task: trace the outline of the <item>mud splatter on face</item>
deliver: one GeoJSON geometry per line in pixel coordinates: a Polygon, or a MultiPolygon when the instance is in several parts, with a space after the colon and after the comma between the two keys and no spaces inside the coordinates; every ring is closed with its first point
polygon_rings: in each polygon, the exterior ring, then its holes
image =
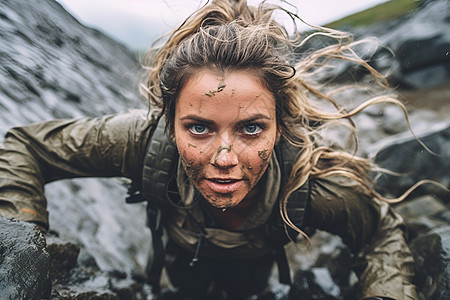
{"type": "Polygon", "coordinates": [[[212,97],[216,95],[215,94],[220,92],[224,90],[223,89],[227,86],[226,85],[223,81],[220,81],[218,86],[216,90],[210,90],[204,94],[207,95],[208,97],[212,97]]]}
{"type": "Polygon", "coordinates": [[[180,156],[182,164],[183,164],[185,170],[188,177],[195,182],[199,178],[203,175],[204,168],[204,164],[196,164],[194,163],[194,159],[187,159],[187,157],[188,157],[186,152],[183,152],[180,156]]]}
{"type": "Polygon", "coordinates": [[[269,156],[268,151],[269,150],[266,149],[258,151],[258,156],[264,161],[266,161],[267,160],[269,156]]]}
{"type": "Polygon", "coordinates": [[[270,155],[271,151],[267,150],[269,149],[266,149],[258,151],[258,155],[261,160],[262,160],[257,172],[256,173],[256,178],[260,179],[267,168],[269,161],[268,159],[270,155]]]}
{"type": "Polygon", "coordinates": [[[227,150],[227,153],[231,152],[232,146],[234,145],[229,145],[228,147],[222,146],[221,146],[217,149],[216,154],[214,160],[214,164],[217,164],[217,161],[221,152],[223,151],[221,150],[227,150]]]}
{"type": "Polygon", "coordinates": [[[176,103],[176,111],[174,127],[176,143],[184,169],[189,180],[202,195],[208,203],[218,208],[227,208],[236,207],[245,200],[252,204],[259,190],[258,184],[268,167],[277,132],[276,115],[276,102],[271,92],[261,83],[261,79],[252,72],[243,71],[218,73],[207,70],[202,70],[194,77],[186,82],[176,103]],[[191,129],[193,124],[198,124],[198,119],[208,120],[209,130],[207,135],[193,135],[191,129]],[[248,126],[256,123],[261,134],[252,134],[248,126]]]}
{"type": "Polygon", "coordinates": [[[221,83],[220,81],[217,89],[217,92],[221,92],[226,86],[226,85],[222,80],[221,83]]]}

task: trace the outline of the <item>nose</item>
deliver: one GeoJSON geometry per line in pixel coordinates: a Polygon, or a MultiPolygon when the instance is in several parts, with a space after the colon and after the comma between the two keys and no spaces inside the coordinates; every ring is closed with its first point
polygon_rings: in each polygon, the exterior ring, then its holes
{"type": "Polygon", "coordinates": [[[220,145],[215,152],[210,163],[214,166],[221,169],[228,169],[233,167],[237,165],[238,163],[238,157],[237,153],[234,149],[233,151],[233,146],[232,144],[227,142],[227,141],[222,140],[220,145]]]}

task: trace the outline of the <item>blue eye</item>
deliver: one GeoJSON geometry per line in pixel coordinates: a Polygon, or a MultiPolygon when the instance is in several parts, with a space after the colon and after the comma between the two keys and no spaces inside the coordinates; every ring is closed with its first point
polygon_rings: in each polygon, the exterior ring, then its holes
{"type": "Polygon", "coordinates": [[[197,135],[205,134],[209,132],[207,127],[203,125],[197,124],[193,125],[188,129],[194,134],[199,134],[197,135]]]}
{"type": "Polygon", "coordinates": [[[255,135],[261,132],[262,130],[261,126],[260,126],[256,124],[246,124],[248,125],[244,125],[242,132],[249,135],[255,135]]]}

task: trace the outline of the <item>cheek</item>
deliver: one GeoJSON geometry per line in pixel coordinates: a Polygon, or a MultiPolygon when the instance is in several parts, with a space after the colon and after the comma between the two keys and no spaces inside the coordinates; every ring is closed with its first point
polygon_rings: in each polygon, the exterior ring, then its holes
{"type": "Polygon", "coordinates": [[[204,171],[205,167],[208,163],[208,159],[203,154],[201,149],[199,146],[192,143],[181,138],[177,138],[176,143],[181,160],[185,168],[186,172],[188,176],[194,179],[199,177],[204,171]]]}
{"type": "Polygon", "coordinates": [[[274,145],[272,141],[253,146],[247,148],[245,152],[247,153],[243,158],[243,163],[241,167],[249,176],[252,180],[250,181],[258,180],[262,175],[266,169],[269,163],[270,158],[272,154],[274,145]]]}

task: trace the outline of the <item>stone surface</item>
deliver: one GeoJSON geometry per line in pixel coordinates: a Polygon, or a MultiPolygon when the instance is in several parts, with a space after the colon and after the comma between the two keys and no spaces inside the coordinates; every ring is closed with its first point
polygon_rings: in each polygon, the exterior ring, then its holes
{"type": "Polygon", "coordinates": [[[50,258],[50,278],[67,278],[72,270],[72,269],[76,267],[80,250],[79,246],[73,243],[63,241],[53,236],[46,236],[47,245],[46,249],[49,254],[50,258]]]}
{"type": "Polygon", "coordinates": [[[289,295],[289,299],[314,299],[327,300],[348,299],[350,298],[345,298],[340,288],[332,279],[328,269],[326,268],[313,268],[309,270],[299,270],[295,275],[294,282],[289,295]]]}
{"type": "MultiPolygon", "coordinates": [[[[434,180],[442,184],[447,187],[450,187],[450,155],[450,123],[439,124],[436,129],[430,128],[425,132],[416,136],[430,149],[424,148],[415,137],[409,135],[401,134],[382,141],[377,145],[373,145],[374,160],[378,165],[391,171],[399,174],[393,175],[384,174],[378,179],[377,184],[384,193],[388,193],[392,195],[397,196],[404,192],[410,187],[420,180],[434,180]]],[[[423,186],[422,193],[429,193],[438,195],[444,200],[450,201],[449,192],[430,184],[423,186]]]]}
{"type": "MultiPolygon", "coordinates": [[[[58,2],[53,0],[1,0],[0,5],[0,144],[6,131],[10,127],[57,118],[72,118],[88,116],[98,116],[138,108],[146,108],[146,101],[138,94],[138,86],[140,78],[140,68],[135,54],[122,45],[96,30],[84,26],[66,12],[58,2]]],[[[125,205],[126,189],[123,181],[115,179],[78,179],[52,183],[46,186],[50,224],[50,228],[59,232],[61,238],[72,241],[85,249],[102,269],[144,270],[149,248],[149,235],[145,221],[145,211],[141,204],[125,205]],[[116,243],[119,238],[124,243],[116,243]]]]}
{"type": "MultiPolygon", "coordinates": [[[[389,81],[394,86],[407,89],[417,89],[435,87],[448,83],[450,79],[450,33],[448,29],[450,25],[450,10],[447,0],[422,0],[418,10],[399,18],[382,22],[369,27],[353,28],[342,28],[353,32],[357,39],[365,37],[376,37],[379,41],[378,47],[372,43],[361,44],[357,49],[357,53],[377,69],[389,75],[389,81]]],[[[349,62],[338,62],[335,67],[322,75],[324,80],[332,80],[336,82],[347,82],[365,75],[362,69],[349,62]]],[[[307,47],[317,47],[327,43],[328,39],[326,38],[319,43],[310,43],[307,47]]]]}
{"type": "Polygon", "coordinates": [[[417,237],[412,241],[410,246],[415,256],[416,262],[416,283],[420,292],[422,299],[432,300],[439,299],[450,299],[450,226],[439,227],[423,234],[417,237]]]}
{"type": "Polygon", "coordinates": [[[27,300],[38,300],[49,295],[50,290],[49,269],[49,256],[45,249],[46,242],[40,231],[35,225],[16,220],[4,218],[0,216],[0,293],[2,299],[27,300]]]}

